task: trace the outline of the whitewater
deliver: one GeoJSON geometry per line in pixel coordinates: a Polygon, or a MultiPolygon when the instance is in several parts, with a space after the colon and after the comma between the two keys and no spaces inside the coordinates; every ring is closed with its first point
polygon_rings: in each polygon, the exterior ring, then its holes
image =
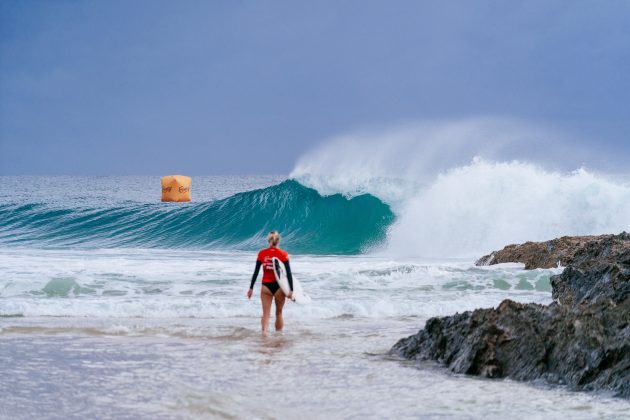
{"type": "MultiPolygon", "coordinates": [[[[551,303],[549,277],[563,268],[525,271],[520,264],[475,267],[475,258],[509,243],[547,239],[563,235],[614,233],[630,229],[630,188],[627,178],[578,167],[565,171],[538,161],[512,159],[499,152],[482,154],[478,145],[458,160],[442,163],[427,148],[398,155],[410,132],[387,133],[391,146],[379,149],[380,136],[374,137],[372,147],[356,147],[354,136],[337,139],[300,159],[290,176],[193,176],[193,203],[159,203],[159,177],[0,177],[3,188],[0,193],[0,418],[29,418],[46,413],[47,418],[243,418],[381,418],[385,417],[470,418],[627,417],[629,403],[603,395],[570,392],[560,387],[452,375],[439,366],[396,360],[386,354],[398,339],[418,331],[430,317],[497,305],[503,300],[551,303]],[[306,307],[288,303],[285,309],[285,331],[263,338],[260,334],[259,279],[251,302],[245,297],[258,249],[271,228],[283,233],[282,247],[290,253],[293,270],[314,302],[306,307]]],[[[453,137],[453,127],[445,132],[437,127],[429,140],[453,137]]]]}

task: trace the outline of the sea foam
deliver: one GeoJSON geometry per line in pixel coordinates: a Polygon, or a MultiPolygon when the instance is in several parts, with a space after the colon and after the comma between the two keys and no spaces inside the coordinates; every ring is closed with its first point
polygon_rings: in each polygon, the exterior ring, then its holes
{"type": "Polygon", "coordinates": [[[630,184],[625,176],[613,176],[581,166],[580,162],[585,162],[586,154],[579,146],[570,144],[556,132],[511,121],[491,119],[471,120],[444,123],[413,125],[387,131],[354,134],[334,138],[301,158],[292,173],[292,177],[324,194],[342,193],[348,196],[369,193],[391,205],[397,221],[389,228],[386,251],[393,255],[456,257],[475,257],[511,243],[550,239],[558,236],[614,233],[630,229],[630,184]]]}

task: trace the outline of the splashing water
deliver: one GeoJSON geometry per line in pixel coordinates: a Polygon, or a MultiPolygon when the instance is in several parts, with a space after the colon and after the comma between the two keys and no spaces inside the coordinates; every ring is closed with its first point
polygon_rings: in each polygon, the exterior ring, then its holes
{"type": "Polygon", "coordinates": [[[583,158],[584,152],[561,141],[550,142],[558,133],[509,121],[481,119],[442,124],[425,124],[372,134],[359,133],[334,139],[301,159],[292,174],[295,179],[324,193],[340,193],[351,196],[368,192],[391,205],[397,219],[389,230],[387,251],[392,255],[445,256],[473,257],[508,244],[532,240],[544,240],[558,236],[615,233],[630,229],[630,184],[627,177],[614,177],[582,168],[572,171],[546,169],[550,167],[566,166],[583,158]]]}

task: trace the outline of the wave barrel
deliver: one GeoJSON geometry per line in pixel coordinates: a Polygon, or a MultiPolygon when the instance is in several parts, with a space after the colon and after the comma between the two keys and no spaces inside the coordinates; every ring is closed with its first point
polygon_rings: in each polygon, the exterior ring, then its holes
{"type": "Polygon", "coordinates": [[[161,200],[163,202],[191,202],[191,197],[190,189],[191,185],[191,178],[187,176],[177,175],[172,175],[170,176],[165,176],[161,178],[162,193],[161,200]]]}

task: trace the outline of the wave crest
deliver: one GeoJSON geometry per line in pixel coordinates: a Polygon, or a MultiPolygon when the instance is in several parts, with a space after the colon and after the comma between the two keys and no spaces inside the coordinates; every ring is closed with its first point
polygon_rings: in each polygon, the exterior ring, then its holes
{"type": "Polygon", "coordinates": [[[614,233],[630,229],[630,185],[627,175],[613,177],[584,169],[569,171],[590,162],[604,162],[607,170],[614,166],[612,158],[591,147],[587,148],[555,130],[521,121],[492,118],[417,123],[378,131],[357,132],[334,138],[301,157],[291,175],[304,184],[314,188],[324,194],[336,192],[349,195],[369,193],[391,205],[398,219],[389,232],[387,250],[394,255],[434,257],[476,257],[511,243],[545,240],[564,235],[582,235],[614,233]]]}
{"type": "Polygon", "coordinates": [[[268,231],[273,229],[282,231],[287,248],[290,252],[333,254],[358,254],[385,241],[387,229],[395,218],[388,205],[368,193],[348,199],[340,194],[324,196],[292,179],[275,186],[236,194],[228,198],[207,203],[173,204],[134,204],[95,208],[53,207],[43,203],[13,204],[0,205],[0,217],[4,222],[0,229],[0,243],[7,245],[122,247],[153,247],[211,249],[215,248],[249,250],[260,248],[268,231]]]}

